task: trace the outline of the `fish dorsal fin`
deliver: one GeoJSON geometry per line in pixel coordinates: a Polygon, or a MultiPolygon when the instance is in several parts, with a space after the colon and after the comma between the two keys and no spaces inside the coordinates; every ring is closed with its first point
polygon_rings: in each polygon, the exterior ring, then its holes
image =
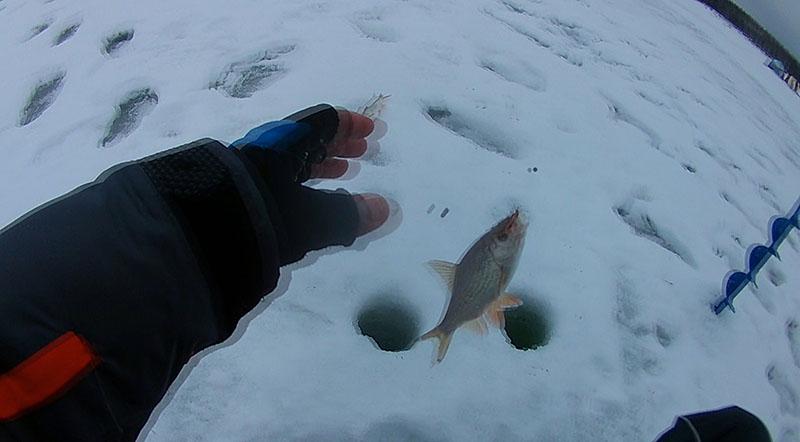
{"type": "Polygon", "coordinates": [[[446,261],[440,260],[430,260],[427,264],[430,268],[434,270],[442,279],[446,283],[448,290],[448,292],[452,293],[457,265],[446,261]]]}
{"type": "Polygon", "coordinates": [[[483,317],[482,316],[470,321],[465,324],[468,329],[472,331],[481,336],[486,335],[488,331],[488,327],[483,317]]]}

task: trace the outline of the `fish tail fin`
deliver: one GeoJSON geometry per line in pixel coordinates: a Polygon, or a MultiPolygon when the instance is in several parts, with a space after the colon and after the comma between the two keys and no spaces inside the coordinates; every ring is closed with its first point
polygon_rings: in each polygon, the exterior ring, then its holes
{"type": "Polygon", "coordinates": [[[445,332],[437,327],[422,335],[418,340],[419,341],[425,340],[436,337],[439,340],[436,358],[435,362],[437,363],[443,360],[449,347],[451,340],[452,336],[452,332],[450,333],[445,332]]]}

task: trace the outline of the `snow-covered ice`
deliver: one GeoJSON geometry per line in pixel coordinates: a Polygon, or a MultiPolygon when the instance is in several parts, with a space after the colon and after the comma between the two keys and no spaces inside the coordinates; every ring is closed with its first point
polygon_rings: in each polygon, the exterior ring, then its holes
{"type": "Polygon", "coordinates": [[[446,0],[260,1],[46,1],[0,0],[0,52],[3,62],[0,108],[0,225],[6,225],[30,209],[98,176],[105,168],[206,136],[232,141],[254,126],[321,101],[356,108],[378,93],[391,94],[370,153],[348,180],[315,185],[381,193],[398,203],[392,225],[355,248],[327,250],[284,274],[281,292],[268,297],[230,342],[204,356],[158,411],[142,438],[148,441],[203,440],[652,440],[680,414],[737,404],[762,417],[776,441],[800,438],[800,283],[795,273],[800,263],[800,237],[795,230],[781,247],[782,262],[772,259],[761,272],[758,290],[750,286],[736,299],[737,313],[715,316],[709,306],[719,298],[722,278],[732,269],[745,270],[745,248],[769,241],[768,219],[789,212],[800,193],[800,100],[763,63],[765,56],[721,18],[695,0],[446,0]],[[422,264],[431,259],[457,260],[473,240],[518,205],[530,216],[526,248],[510,288],[546,316],[550,341],[534,351],[518,351],[495,329],[485,338],[457,331],[445,361],[432,368],[432,341],[401,352],[382,352],[356,328],[359,314],[372,307],[401,315],[407,331],[420,334],[435,325],[446,304],[445,289],[422,264]]]}

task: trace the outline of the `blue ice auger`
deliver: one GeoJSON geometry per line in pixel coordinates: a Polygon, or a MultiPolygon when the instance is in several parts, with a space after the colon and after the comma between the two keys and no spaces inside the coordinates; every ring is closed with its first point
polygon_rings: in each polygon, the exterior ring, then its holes
{"type": "Polygon", "coordinates": [[[777,249],[790,233],[793,227],[799,229],[798,220],[800,216],[800,199],[795,204],[792,214],[785,217],[774,217],[770,222],[769,231],[771,239],[769,246],[761,245],[755,245],[750,248],[747,254],[748,272],[736,271],[729,273],[723,281],[723,298],[712,306],[714,311],[718,316],[727,307],[735,313],[732,301],[751,281],[757,288],[756,277],[758,272],[764,267],[771,256],[781,259],[777,249]]]}
{"type": "Polygon", "coordinates": [[[748,259],[748,274],[750,279],[757,288],[756,278],[757,274],[767,262],[771,256],[776,256],[772,249],[762,245],[757,245],[750,251],[748,259]]]}
{"type": "Polygon", "coordinates": [[[724,286],[725,297],[714,306],[714,311],[718,316],[727,306],[733,312],[735,313],[735,309],[733,305],[733,300],[747,285],[751,280],[750,275],[746,273],[737,271],[730,274],[726,279],[724,286]]]}
{"type": "Polygon", "coordinates": [[[775,257],[776,256],[780,261],[780,256],[778,253],[778,248],[780,245],[790,233],[792,228],[792,222],[788,219],[784,217],[776,217],[771,223],[770,231],[771,237],[771,243],[769,247],[775,257]]]}
{"type": "Polygon", "coordinates": [[[763,245],[757,245],[751,248],[748,255],[748,269],[747,273],[737,271],[730,274],[727,278],[724,285],[724,298],[714,306],[714,311],[718,316],[727,306],[735,313],[735,309],[732,303],[733,299],[751,282],[757,287],[756,277],[761,268],[765,265],[771,256],[778,256],[771,248],[763,245]]]}

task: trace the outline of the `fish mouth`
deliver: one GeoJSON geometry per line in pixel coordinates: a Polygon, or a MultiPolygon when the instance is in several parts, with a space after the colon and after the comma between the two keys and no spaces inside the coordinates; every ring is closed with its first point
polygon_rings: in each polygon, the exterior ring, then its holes
{"type": "Polygon", "coordinates": [[[525,233],[528,225],[527,219],[523,213],[521,213],[519,209],[517,209],[508,217],[506,225],[503,232],[511,236],[518,236],[525,233]]]}
{"type": "Polygon", "coordinates": [[[513,229],[524,230],[528,227],[528,221],[524,214],[517,209],[512,213],[508,223],[509,228],[513,229]]]}

